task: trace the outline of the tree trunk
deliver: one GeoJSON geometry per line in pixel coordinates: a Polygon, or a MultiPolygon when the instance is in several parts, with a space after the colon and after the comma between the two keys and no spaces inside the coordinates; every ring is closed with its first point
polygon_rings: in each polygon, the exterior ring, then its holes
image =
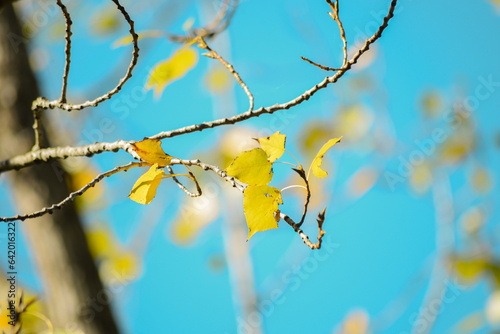
{"type": "MultiPolygon", "coordinates": [[[[44,293],[42,297],[49,309],[49,316],[55,328],[77,331],[82,331],[87,334],[96,333],[119,333],[109,305],[111,297],[110,292],[104,288],[99,278],[97,269],[88,248],[81,222],[73,206],[69,205],[63,209],[36,219],[28,220],[18,224],[27,237],[44,285],[44,293]]],[[[33,120],[30,103],[39,95],[35,78],[30,69],[19,23],[11,4],[7,4],[0,11],[0,159],[4,159],[30,150],[34,143],[34,137],[32,127],[33,120]]],[[[68,192],[63,170],[57,160],[21,170],[7,172],[13,196],[18,206],[15,210],[21,213],[32,212],[60,201],[67,196],[68,192]]]]}

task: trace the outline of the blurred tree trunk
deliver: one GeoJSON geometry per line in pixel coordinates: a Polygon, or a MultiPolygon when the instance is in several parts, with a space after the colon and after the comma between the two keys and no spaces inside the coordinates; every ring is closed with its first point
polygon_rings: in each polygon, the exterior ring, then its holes
{"type": "MultiPolygon", "coordinates": [[[[18,223],[27,236],[45,288],[43,299],[49,309],[49,317],[56,328],[78,331],[82,331],[87,334],[98,333],[119,333],[109,306],[112,297],[109,291],[105,290],[99,278],[95,264],[89,252],[81,222],[73,206],[69,205],[64,209],[40,218],[18,223]]],[[[34,143],[32,124],[31,102],[38,96],[37,84],[29,65],[19,23],[11,4],[7,4],[0,9],[0,159],[29,151],[34,143]]],[[[17,171],[7,172],[13,195],[18,205],[16,210],[22,213],[32,212],[62,200],[68,193],[61,164],[55,161],[17,171]]]]}

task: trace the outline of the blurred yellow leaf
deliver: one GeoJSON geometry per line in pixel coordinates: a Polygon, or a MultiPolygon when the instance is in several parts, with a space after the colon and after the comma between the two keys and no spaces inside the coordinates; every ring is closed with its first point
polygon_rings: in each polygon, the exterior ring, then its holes
{"type": "MultiPolygon", "coordinates": [[[[137,33],[138,37],[138,40],[146,38],[155,38],[162,37],[165,35],[163,31],[157,30],[147,30],[145,31],[139,32],[137,33]]],[[[127,45],[132,44],[133,40],[132,36],[129,34],[115,41],[111,47],[116,48],[127,45]]]]}
{"type": "Polygon", "coordinates": [[[149,204],[153,199],[156,195],[156,190],[165,175],[164,170],[158,169],[158,165],[155,163],[150,169],[137,180],[132,189],[129,195],[129,198],[140,204],[149,204]]]}
{"type": "Polygon", "coordinates": [[[473,333],[481,328],[485,325],[485,319],[483,311],[478,311],[472,313],[461,319],[459,323],[453,327],[457,328],[454,332],[461,334],[473,333]]]}
{"type": "Polygon", "coordinates": [[[488,171],[488,170],[482,167],[479,167],[475,168],[470,179],[471,184],[476,191],[480,193],[485,193],[489,191],[491,189],[492,185],[492,180],[488,171]]]}
{"type": "Polygon", "coordinates": [[[175,53],[168,59],[157,64],[151,71],[145,87],[148,90],[154,87],[154,95],[158,98],[168,84],[183,77],[185,74],[195,66],[198,60],[198,53],[192,48],[183,48],[175,53]]]}
{"type": "Polygon", "coordinates": [[[135,152],[145,161],[152,164],[156,164],[161,167],[164,167],[170,164],[172,157],[166,154],[163,150],[161,146],[161,141],[154,139],[144,139],[144,140],[132,144],[135,152]]]}
{"type": "Polygon", "coordinates": [[[320,178],[324,178],[328,175],[321,167],[323,158],[327,151],[342,139],[342,137],[331,139],[326,143],[325,143],[319,151],[316,156],[313,160],[310,168],[311,168],[314,175],[320,178]]]}
{"type": "Polygon", "coordinates": [[[351,197],[358,198],[362,196],[369,190],[374,186],[378,178],[379,174],[374,168],[368,167],[359,169],[349,180],[348,183],[348,192],[351,197]]]}
{"type": "Polygon", "coordinates": [[[273,162],[281,157],[285,151],[285,147],[286,135],[282,134],[278,131],[270,136],[257,139],[262,149],[267,153],[268,159],[271,162],[273,162]]]}
{"type": "Polygon", "coordinates": [[[214,94],[221,94],[226,92],[232,87],[233,83],[233,79],[230,73],[222,66],[218,66],[213,68],[208,71],[204,78],[204,83],[208,91],[214,94]]]}
{"type": "Polygon", "coordinates": [[[226,169],[226,173],[230,176],[232,176],[241,181],[249,185],[267,185],[272,179],[273,174],[272,171],[272,163],[268,161],[266,152],[259,148],[257,148],[252,150],[243,152],[236,158],[233,161],[226,169]]]}
{"type": "Polygon", "coordinates": [[[244,211],[249,231],[248,240],[257,232],[273,229],[278,227],[277,221],[279,221],[279,204],[283,204],[280,190],[266,185],[259,185],[255,186],[249,186],[245,189],[243,203],[244,211]]]}
{"type": "Polygon", "coordinates": [[[122,251],[115,253],[104,261],[99,269],[102,278],[106,285],[123,284],[122,281],[129,281],[136,278],[139,274],[141,269],[140,259],[135,254],[127,250],[122,250],[122,251]]]}
{"type": "Polygon", "coordinates": [[[188,198],[182,206],[172,224],[169,233],[169,238],[178,245],[186,246],[194,242],[197,237],[203,229],[218,217],[219,209],[219,204],[217,196],[204,195],[204,196],[193,198],[188,198]]]}
{"type": "Polygon", "coordinates": [[[359,141],[367,135],[373,123],[374,117],[363,105],[357,104],[353,104],[342,107],[333,120],[333,126],[332,133],[342,133],[347,136],[346,140],[349,142],[354,142],[359,141]]]}
{"type": "Polygon", "coordinates": [[[409,179],[411,187],[418,193],[422,194],[429,190],[433,179],[433,174],[431,166],[428,162],[423,162],[423,163],[415,165],[411,170],[410,178],[409,179]]]}
{"type": "Polygon", "coordinates": [[[313,121],[306,124],[301,132],[299,140],[299,145],[301,150],[310,157],[313,157],[316,153],[317,148],[329,139],[331,135],[332,131],[332,126],[325,121],[313,121]]]}
{"type": "Polygon", "coordinates": [[[115,240],[111,235],[110,231],[104,228],[95,228],[87,231],[86,234],[87,243],[91,252],[92,256],[95,258],[108,256],[115,251],[115,240]]]}
{"type": "Polygon", "coordinates": [[[491,294],[487,302],[486,308],[485,312],[487,321],[491,324],[491,325],[496,326],[500,325],[500,291],[497,290],[491,294]]]}
{"type": "Polygon", "coordinates": [[[440,94],[434,91],[428,91],[430,92],[426,92],[422,98],[421,103],[422,108],[426,116],[430,117],[434,117],[438,115],[441,110],[442,112],[444,105],[440,94]]]}
{"type": "Polygon", "coordinates": [[[480,229],[484,224],[485,220],[484,213],[480,208],[476,207],[472,207],[467,210],[461,217],[461,222],[462,228],[465,233],[470,236],[472,235],[476,235],[480,229]]]}
{"type": "Polygon", "coordinates": [[[122,26],[123,20],[116,9],[117,8],[108,7],[104,9],[98,9],[96,13],[90,21],[91,27],[92,32],[97,35],[114,33],[116,31],[122,26]]]}
{"type": "Polygon", "coordinates": [[[369,317],[367,313],[363,310],[356,310],[349,313],[344,321],[343,326],[342,334],[368,334],[369,317]]]}
{"type": "Polygon", "coordinates": [[[457,257],[454,261],[454,266],[456,274],[459,278],[467,283],[472,283],[476,281],[479,277],[481,275],[488,269],[489,264],[487,259],[481,258],[469,258],[457,257]]]}

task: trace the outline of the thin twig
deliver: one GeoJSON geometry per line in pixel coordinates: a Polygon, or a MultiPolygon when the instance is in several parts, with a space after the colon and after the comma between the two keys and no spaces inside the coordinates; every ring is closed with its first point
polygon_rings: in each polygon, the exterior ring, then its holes
{"type": "Polygon", "coordinates": [[[193,197],[198,197],[202,195],[202,191],[198,182],[196,178],[192,173],[190,169],[188,168],[189,173],[195,183],[197,192],[195,193],[190,192],[177,178],[173,170],[170,166],[166,166],[167,169],[172,176],[173,181],[177,184],[180,189],[185,192],[188,196],[193,197]]]}
{"type": "Polygon", "coordinates": [[[294,169],[296,168],[292,169],[303,179],[305,183],[306,197],[304,204],[303,211],[303,213],[300,221],[295,225],[299,228],[301,227],[304,221],[307,214],[308,207],[310,200],[311,194],[308,179],[306,176],[305,172],[302,168],[300,169],[294,169]]]}
{"type": "Polygon", "coordinates": [[[330,6],[333,12],[329,13],[330,17],[336,21],[338,25],[342,42],[343,42],[343,53],[344,57],[342,66],[345,66],[347,63],[348,55],[347,48],[347,44],[345,32],[343,25],[340,19],[339,12],[339,2],[340,1],[336,0],[334,4],[331,0],[326,0],[326,1],[330,6]]]}
{"type": "MultiPolygon", "coordinates": [[[[118,9],[126,20],[130,27],[129,31],[132,37],[133,50],[132,53],[132,59],[123,78],[119,82],[116,87],[96,99],[79,104],[72,104],[57,100],[49,101],[48,99],[41,97],[35,100],[34,105],[35,107],[39,107],[45,109],[50,109],[59,108],[67,111],[80,110],[87,107],[96,106],[100,103],[111,98],[114,95],[119,92],[127,80],[132,77],[132,72],[136,64],[139,55],[138,38],[134,28],[134,22],[130,17],[128,13],[120,3],[118,0],[112,0],[116,5],[118,9]]],[[[69,66],[68,62],[65,66],[69,66]]]]}
{"type": "Polygon", "coordinates": [[[247,112],[248,113],[252,112],[254,108],[254,98],[247,85],[243,81],[239,75],[234,69],[233,66],[226,61],[215,51],[209,47],[202,37],[198,37],[199,45],[197,46],[210,52],[206,54],[203,54],[207,56],[219,60],[229,71],[234,77],[238,83],[246,93],[248,97],[250,106],[247,112]]]}
{"type": "Polygon", "coordinates": [[[305,57],[301,56],[300,58],[305,61],[324,70],[327,71],[339,71],[342,69],[340,68],[334,68],[325,66],[317,63],[305,57]]]}
{"type": "Polygon", "coordinates": [[[32,126],[34,131],[35,143],[31,151],[35,151],[40,150],[43,145],[43,138],[41,122],[41,108],[35,107],[33,110],[33,115],[34,121],[33,126],[32,126]]]}
{"type": "Polygon", "coordinates": [[[59,100],[62,103],[66,103],[66,98],[68,77],[69,73],[71,58],[71,38],[72,34],[71,29],[72,21],[65,5],[60,1],[62,0],[57,0],[56,3],[60,7],[65,19],[66,31],[65,38],[66,42],[65,49],[65,65],[64,69],[62,87],[61,92],[61,96],[59,100]]]}
{"type": "Polygon", "coordinates": [[[281,212],[280,215],[281,219],[285,220],[299,235],[305,244],[312,249],[320,249],[321,247],[323,237],[326,232],[322,228],[324,221],[326,208],[324,208],[322,212],[318,214],[317,222],[318,226],[318,238],[317,236],[318,242],[313,244],[309,239],[309,238],[289,216],[281,212]]]}
{"type": "Polygon", "coordinates": [[[140,167],[149,165],[148,163],[142,162],[131,162],[125,165],[118,166],[106,172],[99,174],[95,178],[80,189],[71,193],[64,199],[60,202],[44,208],[38,211],[29,214],[19,215],[11,217],[0,217],[0,222],[2,221],[7,222],[12,221],[19,220],[23,221],[27,219],[37,218],[46,214],[52,214],[54,210],[58,210],[62,208],[66,205],[70,203],[76,197],[81,195],[100,181],[105,177],[108,177],[121,171],[126,171],[134,167],[140,167]]]}

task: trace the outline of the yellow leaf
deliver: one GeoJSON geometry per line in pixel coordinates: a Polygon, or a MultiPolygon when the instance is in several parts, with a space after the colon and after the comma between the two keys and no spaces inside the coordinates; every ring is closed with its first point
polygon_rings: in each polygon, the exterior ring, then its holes
{"type": "Polygon", "coordinates": [[[279,214],[277,219],[275,213],[279,212],[278,205],[283,203],[280,190],[266,185],[259,185],[255,186],[249,186],[245,189],[243,202],[245,215],[248,227],[249,227],[249,233],[248,240],[257,232],[273,229],[278,227],[277,221],[279,218],[279,214]]]}
{"type": "Polygon", "coordinates": [[[272,170],[272,163],[268,161],[266,152],[259,148],[257,148],[252,150],[243,152],[234,160],[226,170],[226,173],[249,185],[267,185],[271,180],[273,175],[272,170]]]}
{"type": "Polygon", "coordinates": [[[379,176],[379,174],[376,169],[370,167],[366,167],[359,170],[349,179],[347,187],[348,187],[348,194],[354,198],[358,198],[362,196],[372,188],[375,184],[379,176]]]}
{"type": "Polygon", "coordinates": [[[369,321],[369,317],[365,310],[354,310],[349,313],[344,321],[343,325],[343,329],[342,334],[364,334],[368,333],[369,321]]]}
{"type": "Polygon", "coordinates": [[[322,169],[321,168],[322,161],[324,156],[329,149],[342,139],[342,137],[331,139],[326,143],[325,143],[316,156],[313,161],[310,168],[311,168],[314,175],[318,177],[323,178],[327,176],[329,174],[322,169]]]}
{"type": "Polygon", "coordinates": [[[285,151],[285,147],[286,135],[282,134],[281,135],[279,131],[268,137],[262,138],[257,139],[262,149],[267,153],[269,162],[273,162],[281,157],[285,151]]]}
{"type": "Polygon", "coordinates": [[[150,169],[137,180],[132,189],[128,197],[136,202],[142,204],[148,204],[152,201],[156,194],[156,190],[159,185],[165,174],[163,170],[159,169],[157,164],[154,164],[150,169]]]}
{"type": "Polygon", "coordinates": [[[426,92],[421,101],[421,105],[426,116],[433,117],[437,116],[443,109],[443,101],[441,96],[438,92],[434,91],[428,91],[430,92],[426,92]]]}
{"type": "Polygon", "coordinates": [[[183,48],[168,59],[157,64],[151,71],[145,88],[148,90],[154,87],[154,95],[158,98],[161,94],[166,86],[172,82],[181,78],[191,69],[196,65],[198,58],[198,53],[192,48],[183,48]]]}
{"type": "MultiPolygon", "coordinates": [[[[156,38],[164,36],[163,32],[159,30],[148,30],[137,33],[138,37],[138,40],[146,38],[156,38]]],[[[133,40],[132,36],[129,34],[115,41],[111,47],[116,48],[127,45],[132,44],[133,40]]]]}
{"type": "Polygon", "coordinates": [[[154,139],[144,139],[144,140],[132,144],[133,147],[136,153],[145,161],[152,164],[156,164],[160,167],[164,167],[170,164],[172,157],[166,154],[161,147],[161,141],[154,139]]]}

